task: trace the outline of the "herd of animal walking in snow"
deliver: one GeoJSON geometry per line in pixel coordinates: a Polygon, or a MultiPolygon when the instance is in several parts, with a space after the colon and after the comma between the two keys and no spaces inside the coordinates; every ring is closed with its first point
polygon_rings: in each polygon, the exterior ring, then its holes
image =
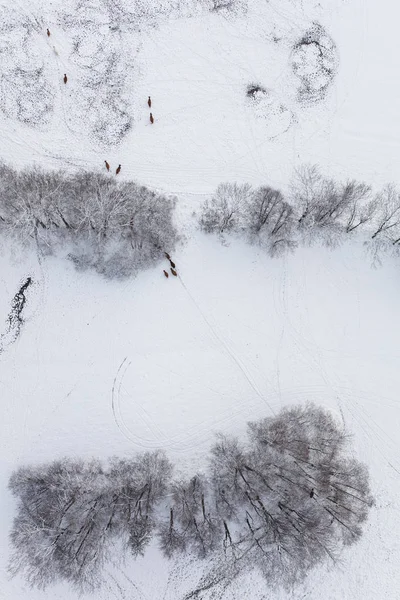
{"type": "MultiPolygon", "coordinates": [[[[105,166],[108,172],[110,171],[110,165],[107,160],[104,161],[105,165],[105,166]]],[[[116,170],[116,174],[117,176],[120,172],[121,170],[121,164],[119,164],[116,170]]]]}
{"type": "MultiPolygon", "coordinates": [[[[152,125],[154,122],[154,118],[152,112],[150,112],[149,120],[152,125]]],[[[152,105],[152,103],[151,98],[152,97],[148,96],[148,102],[147,100],[148,106],[150,109],[152,105]]],[[[68,79],[67,74],[64,74],[63,80],[65,85],[66,83],[67,85],[68,79]]],[[[50,37],[52,35],[48,27],[46,31],[48,37],[50,37]]],[[[54,49],[57,55],[58,54],[55,49],[54,47],[54,49]]],[[[117,169],[117,175],[119,171],[117,169]]]]}
{"type": "MultiPolygon", "coordinates": [[[[170,270],[173,276],[177,277],[177,272],[175,269],[176,265],[172,260],[169,254],[165,252],[165,256],[170,263],[170,270]]],[[[107,171],[110,172],[110,164],[106,159],[104,162],[107,171]]],[[[152,112],[150,112],[149,119],[151,124],[154,124],[154,118],[152,112]]],[[[147,103],[150,110],[152,106],[152,101],[149,95],[147,103]]],[[[120,173],[121,169],[121,164],[119,164],[115,172],[116,176],[120,173]]],[[[64,84],[67,84],[68,80],[67,74],[64,74],[63,80],[64,84]]],[[[170,274],[165,270],[162,271],[167,279],[170,274]]],[[[48,27],[46,31],[48,37],[52,36],[48,27]]]]}
{"type": "MultiPolygon", "coordinates": [[[[173,276],[177,277],[178,275],[176,269],[176,265],[172,260],[170,256],[166,251],[165,253],[164,253],[167,260],[169,261],[170,265],[170,270],[173,276]]],[[[165,270],[162,271],[167,279],[169,277],[169,273],[165,270]]]]}
{"type": "MultiPolygon", "coordinates": [[[[108,172],[110,171],[110,165],[106,159],[105,162],[105,166],[108,172]]],[[[116,170],[116,175],[118,175],[120,173],[121,169],[121,164],[119,164],[116,170]]],[[[147,102],[150,109],[151,107],[152,102],[150,96],[148,96],[148,100],[147,102]]],[[[150,121],[152,125],[154,123],[154,119],[152,114],[150,111],[150,121]]],[[[64,83],[66,83],[67,76],[65,74],[64,79],[64,83]]]]}

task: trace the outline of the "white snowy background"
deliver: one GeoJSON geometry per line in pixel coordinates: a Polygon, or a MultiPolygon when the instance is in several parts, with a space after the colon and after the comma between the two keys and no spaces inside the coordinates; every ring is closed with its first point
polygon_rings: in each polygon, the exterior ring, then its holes
{"type": "MultiPolygon", "coordinates": [[[[271,259],[259,249],[231,240],[228,246],[197,231],[193,214],[221,181],[275,184],[285,190],[296,165],[316,162],[329,177],[361,179],[375,186],[399,179],[400,145],[398,24],[400,9],[395,0],[250,0],[248,11],[236,15],[200,10],[196,1],[171,12],[168,3],[147,3],[153,13],[131,23],[104,1],[1,0],[0,81],[0,157],[17,168],[33,165],[66,170],[102,169],[106,158],[114,168],[122,163],[121,179],[132,179],[178,197],[177,222],[186,239],[174,255],[180,278],[163,278],[162,265],[123,282],[107,281],[93,273],[77,273],[71,265],[54,258],[39,261],[36,255],[3,245],[0,258],[0,321],[5,325],[12,298],[27,275],[32,277],[21,335],[0,354],[1,424],[0,597],[9,600],[72,600],[78,596],[64,584],[44,591],[30,590],[21,578],[8,579],[8,535],[16,505],[7,488],[8,475],[18,466],[63,456],[92,457],[122,456],[146,449],[164,448],[181,471],[201,469],[216,431],[244,435],[247,421],[276,413],[282,406],[310,400],[333,411],[351,433],[355,456],[369,464],[375,503],[360,544],[344,552],[339,565],[314,571],[302,587],[290,593],[271,591],[252,575],[226,592],[226,600],[371,600],[400,598],[400,444],[399,440],[400,338],[400,263],[389,257],[379,269],[373,268],[360,240],[332,251],[320,247],[302,248],[286,258],[271,259]],[[324,26],[338,47],[339,69],[325,98],[318,104],[301,105],[297,98],[298,81],[290,66],[291,47],[315,20],[324,26]],[[245,90],[250,83],[260,83],[268,92],[260,103],[249,101],[245,90]],[[149,125],[148,94],[153,101],[154,126],[149,125]]],[[[93,596],[100,600],[181,600],[193,582],[191,565],[167,563],[152,546],[144,559],[110,567],[107,586],[93,596]]]]}

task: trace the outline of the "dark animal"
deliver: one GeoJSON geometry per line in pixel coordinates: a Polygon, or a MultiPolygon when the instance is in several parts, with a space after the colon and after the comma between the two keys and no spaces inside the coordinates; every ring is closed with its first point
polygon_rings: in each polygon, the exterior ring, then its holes
{"type": "Polygon", "coordinates": [[[63,77],[64,84],[66,84],[68,80],[67,77],[66,73],[65,75],[64,73],[64,79],[63,77]]]}
{"type": "Polygon", "coordinates": [[[108,162],[105,160],[105,162],[104,160],[107,171],[111,170],[110,169],[110,166],[108,162]]]}
{"type": "Polygon", "coordinates": [[[169,258],[170,264],[172,268],[175,268],[176,267],[175,263],[170,259],[172,258],[169,258]]]}
{"type": "Polygon", "coordinates": [[[151,107],[151,103],[152,105],[151,98],[149,95],[148,100],[148,105],[150,109],[151,107]]]}
{"type": "Polygon", "coordinates": [[[163,271],[163,272],[166,278],[170,277],[169,276],[168,272],[164,270],[163,271]]]}
{"type": "Polygon", "coordinates": [[[150,113],[150,121],[152,125],[154,123],[154,119],[152,113],[150,113]]]}
{"type": "Polygon", "coordinates": [[[121,169],[121,165],[119,165],[116,170],[116,175],[118,175],[120,173],[121,169]]]}
{"type": "Polygon", "coordinates": [[[314,489],[313,487],[310,493],[310,498],[313,498],[314,494],[314,489]]]}
{"type": "Polygon", "coordinates": [[[50,37],[51,33],[50,35],[50,31],[47,27],[47,36],[50,37]]]}
{"type": "Polygon", "coordinates": [[[171,266],[171,270],[170,268],[172,274],[176,277],[177,277],[177,273],[171,266]]]}
{"type": "Polygon", "coordinates": [[[165,255],[168,260],[171,260],[170,255],[166,252],[164,252],[165,255]]]}

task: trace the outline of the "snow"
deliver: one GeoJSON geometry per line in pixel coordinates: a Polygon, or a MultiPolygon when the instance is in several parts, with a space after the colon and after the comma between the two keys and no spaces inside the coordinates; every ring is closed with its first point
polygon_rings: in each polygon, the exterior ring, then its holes
{"type": "MultiPolygon", "coordinates": [[[[0,126],[4,147],[4,156],[19,166],[35,163],[52,168],[101,168],[105,157],[112,165],[123,164],[121,176],[138,179],[148,185],[179,193],[209,193],[223,180],[249,181],[259,184],[268,181],[285,187],[294,166],[307,162],[318,163],[330,176],[357,177],[377,185],[396,179],[399,156],[400,127],[396,114],[399,96],[395,74],[400,67],[397,49],[397,24],[400,8],[391,0],[376,3],[370,0],[311,2],[252,0],[248,15],[235,18],[213,13],[186,19],[161,19],[158,26],[135,32],[124,26],[118,38],[104,33],[106,17],[101,10],[86,11],[98,24],[81,39],[80,59],[73,52],[73,28],[64,29],[58,20],[68,12],[68,4],[36,2],[28,7],[18,0],[19,12],[32,19],[32,13],[41,15],[43,26],[50,26],[51,37],[44,36],[45,30],[34,30],[31,36],[32,56],[42,55],[48,85],[54,95],[53,112],[49,122],[41,127],[32,129],[0,113],[0,126]],[[319,21],[331,35],[338,48],[339,66],[336,78],[325,102],[321,106],[300,107],[296,101],[297,79],[290,69],[290,48],[315,20],[319,21]],[[134,119],[134,126],[117,147],[101,147],[90,135],[93,113],[112,117],[106,102],[87,107],[94,93],[84,86],[89,78],[87,65],[94,65],[98,71],[113,51],[119,56],[110,84],[116,84],[120,103],[134,119]],[[278,103],[293,114],[288,131],[279,123],[259,118],[257,111],[249,110],[245,90],[249,83],[261,83],[278,103]],[[146,101],[149,93],[152,97],[156,128],[150,126],[146,101]],[[95,51],[105,38],[107,45],[99,54],[95,51]],[[61,82],[64,72],[69,75],[67,87],[61,82]]],[[[7,67],[15,67],[15,56],[7,54],[1,57],[7,67]]],[[[110,91],[105,84],[99,94],[110,91]]]]}
{"type": "MultiPolygon", "coordinates": [[[[43,592],[29,589],[20,577],[9,581],[5,571],[9,553],[7,537],[16,506],[6,488],[9,475],[20,464],[45,461],[66,455],[83,457],[125,455],[146,449],[164,448],[182,473],[201,469],[216,431],[244,435],[247,421],[276,413],[282,406],[311,400],[333,411],[353,435],[354,454],[369,465],[376,503],[360,543],[344,552],[340,565],[319,569],[294,593],[271,592],[253,576],[226,592],[226,600],[352,599],[400,598],[399,541],[400,459],[398,437],[400,371],[398,342],[400,338],[398,262],[388,258],[380,269],[373,269],[361,241],[332,250],[319,247],[301,248],[285,258],[271,259],[258,249],[232,239],[226,244],[197,232],[192,214],[222,180],[287,186],[293,168],[305,162],[318,163],[328,176],[360,178],[376,186],[396,179],[400,155],[397,25],[400,8],[393,0],[355,0],[250,2],[249,12],[236,18],[214,13],[185,18],[160,18],[157,25],[133,32],[126,26],[105,51],[120,50],[122,64],[130,69],[110,77],[135,123],[118,146],[102,145],[93,138],[93,112],[89,113],[82,88],[87,72],[72,53],[73,33],[60,25],[60,11],[68,12],[69,2],[14,2],[20,18],[40,17],[45,27],[30,34],[31,60],[42,61],[54,104],[49,121],[32,128],[0,112],[1,157],[17,168],[35,164],[48,168],[102,168],[105,158],[114,166],[122,163],[121,179],[132,178],[158,189],[179,195],[178,220],[186,239],[173,257],[180,277],[165,279],[162,265],[123,282],[107,281],[92,273],[77,273],[70,264],[55,258],[40,260],[29,252],[17,254],[5,244],[0,257],[0,320],[3,330],[13,296],[28,275],[35,283],[27,292],[26,319],[19,338],[0,354],[1,424],[0,596],[12,600],[72,600],[77,596],[64,584],[43,592]],[[296,99],[298,81],[290,68],[290,47],[316,19],[328,30],[338,48],[340,63],[333,85],[321,105],[300,106],[296,99]],[[248,84],[261,84],[267,93],[253,101],[245,96],[248,84]],[[148,123],[147,95],[153,98],[154,126],[148,123]],[[69,84],[61,81],[66,71],[69,84]]],[[[118,598],[179,600],[190,587],[193,566],[167,564],[152,547],[145,558],[110,568],[108,584],[95,596],[100,600],[118,598]]],[[[94,9],[89,15],[103,25],[95,37],[88,33],[80,50],[90,66],[100,42],[108,39],[106,17],[94,9]]],[[[25,59],[14,30],[10,35],[14,48],[4,63],[7,72],[25,59]]],[[[102,94],[110,93],[107,82],[97,96],[99,115],[109,115],[102,94]]]]}

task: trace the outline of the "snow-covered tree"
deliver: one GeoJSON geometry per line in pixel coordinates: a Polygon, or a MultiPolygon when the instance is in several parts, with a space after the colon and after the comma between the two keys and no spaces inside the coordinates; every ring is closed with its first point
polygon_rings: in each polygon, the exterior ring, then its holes
{"type": "Polygon", "coordinates": [[[245,445],[230,437],[221,437],[212,450],[211,468],[214,491],[219,515],[226,521],[229,532],[228,547],[236,564],[245,569],[256,566],[271,585],[279,583],[289,585],[304,578],[310,569],[325,559],[335,560],[342,546],[356,542],[362,534],[362,524],[366,520],[372,501],[366,467],[346,454],[347,435],[327,412],[312,405],[283,410],[278,416],[249,424],[249,443],[245,445]]]}
{"type": "Polygon", "coordinates": [[[4,165],[0,165],[0,231],[5,235],[11,235],[18,243],[35,244],[42,252],[51,253],[59,250],[65,252],[78,268],[93,268],[108,277],[122,277],[131,275],[152,264],[163,256],[163,251],[172,251],[179,237],[173,222],[175,199],[161,195],[133,182],[120,182],[99,172],[86,172],[70,175],[60,172],[46,172],[39,169],[33,169],[17,172],[4,165]]]}
{"type": "Polygon", "coordinates": [[[21,572],[32,586],[43,588],[64,579],[80,592],[92,591],[102,583],[102,569],[107,562],[117,559],[117,553],[127,546],[134,555],[143,553],[155,526],[155,506],[165,492],[171,473],[171,465],[162,453],[146,453],[131,460],[113,459],[106,468],[98,461],[62,460],[37,467],[23,467],[16,471],[10,479],[9,487],[18,500],[18,510],[11,533],[13,552],[10,563],[10,570],[13,574],[21,572]]]}
{"type": "Polygon", "coordinates": [[[240,231],[244,225],[244,219],[246,212],[249,199],[251,195],[251,186],[247,184],[228,183],[224,183],[219,185],[211,199],[212,200],[206,200],[202,207],[200,218],[200,228],[207,233],[226,233],[240,231]]]}

